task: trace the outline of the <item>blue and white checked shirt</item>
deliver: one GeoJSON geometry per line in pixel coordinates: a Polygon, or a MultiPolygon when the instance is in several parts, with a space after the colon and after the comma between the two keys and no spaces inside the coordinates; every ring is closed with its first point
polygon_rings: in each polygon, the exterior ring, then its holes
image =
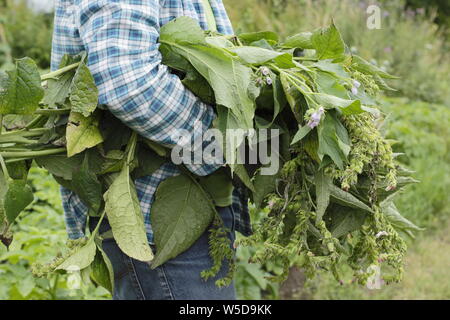
{"type": "MultiPolygon", "coordinates": [[[[160,27],[178,16],[188,16],[197,20],[203,29],[207,30],[207,21],[202,0],[56,0],[52,56],[52,70],[57,69],[64,54],[74,55],[86,50],[88,57],[88,64],[99,90],[99,104],[107,108],[124,123],[144,137],[169,147],[174,146],[177,141],[173,141],[172,134],[177,129],[189,130],[194,139],[203,133],[196,122],[200,121],[204,127],[209,128],[215,116],[213,108],[203,103],[191,92],[185,88],[178,77],[170,73],[167,67],[161,64],[158,40],[160,27]]],[[[137,179],[135,183],[143,214],[149,242],[154,241],[150,220],[151,207],[157,187],[164,179],[180,174],[177,168],[173,163],[165,163],[152,175],[137,179]]],[[[62,196],[69,239],[84,237],[88,213],[87,208],[76,194],[62,187],[62,196]]],[[[245,195],[236,189],[233,195],[233,207],[236,230],[246,235],[251,233],[247,202],[245,195]]],[[[219,33],[232,35],[233,29],[221,0],[210,0],[219,33]]],[[[205,165],[187,166],[193,173],[203,176],[213,173],[218,166],[205,165]]]]}

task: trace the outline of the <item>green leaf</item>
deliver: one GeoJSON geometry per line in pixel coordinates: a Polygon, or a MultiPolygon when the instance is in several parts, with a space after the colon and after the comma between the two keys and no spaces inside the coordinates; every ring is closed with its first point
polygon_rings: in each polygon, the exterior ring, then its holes
{"type": "Polygon", "coordinates": [[[102,201],[102,186],[97,178],[96,174],[91,171],[89,165],[89,155],[87,152],[82,164],[81,168],[75,172],[73,176],[71,185],[75,193],[79,196],[83,203],[87,205],[90,208],[96,213],[98,213],[100,209],[102,201]]]}
{"type": "Polygon", "coordinates": [[[206,44],[204,34],[197,22],[190,18],[186,17],[181,17],[170,22],[162,27],[160,35],[161,50],[166,53],[172,51],[188,60],[191,65],[203,76],[210,85],[214,91],[216,103],[231,109],[237,118],[245,125],[244,129],[252,128],[255,108],[253,99],[249,96],[248,89],[251,83],[252,70],[235,59],[232,54],[228,53],[222,49],[215,47],[211,47],[206,44]]]}
{"type": "Polygon", "coordinates": [[[215,210],[210,200],[199,185],[194,182],[191,178],[185,175],[178,176],[169,178],[161,183],[156,193],[155,202],[153,203],[151,216],[157,253],[152,263],[152,268],[154,269],[188,249],[205,231],[210,224],[215,214],[215,210]]]}
{"type": "Polygon", "coordinates": [[[344,55],[345,49],[345,45],[342,39],[341,35],[334,24],[333,22],[329,27],[319,29],[314,32],[311,37],[311,41],[313,46],[316,51],[317,56],[319,60],[334,59],[340,58],[344,55]]]}
{"type": "Polygon", "coordinates": [[[255,192],[255,189],[250,177],[244,165],[242,164],[235,164],[233,167],[233,171],[239,178],[244,184],[247,188],[254,192],[255,192]]]}
{"type": "Polygon", "coordinates": [[[65,155],[57,155],[38,157],[35,160],[37,164],[41,167],[45,168],[47,170],[53,175],[60,177],[66,180],[72,180],[73,174],[81,165],[84,157],[80,154],[75,155],[69,158],[65,155]]]}
{"type": "Polygon", "coordinates": [[[130,178],[129,168],[126,164],[104,195],[105,205],[105,210],[115,239],[118,245],[124,253],[133,258],[142,261],[151,261],[153,258],[153,254],[148,242],[142,214],[139,202],[134,184],[130,178]]]}
{"type": "Polygon", "coordinates": [[[44,90],[41,85],[41,79],[38,68],[33,60],[29,58],[24,58],[16,61],[16,68],[13,70],[6,73],[0,73],[0,114],[32,114],[38,107],[40,102],[44,95],[44,90]]]}
{"type": "Polygon", "coordinates": [[[327,154],[342,171],[345,162],[347,161],[345,151],[341,147],[340,140],[337,135],[336,130],[335,124],[332,117],[326,113],[324,120],[318,127],[318,135],[319,143],[318,154],[321,160],[327,154]]]}
{"type": "Polygon", "coordinates": [[[98,101],[98,90],[93,77],[89,69],[84,62],[81,62],[76,72],[71,85],[70,90],[70,95],[69,99],[71,103],[71,108],[73,112],[81,113],[84,117],[88,117],[97,107],[98,101]]]}
{"type": "Polygon", "coordinates": [[[105,288],[112,294],[113,292],[114,276],[112,267],[111,263],[109,259],[103,250],[97,249],[94,259],[91,265],[92,272],[91,276],[96,283],[101,286],[105,288]]]}
{"type": "Polygon", "coordinates": [[[86,244],[82,247],[77,250],[56,268],[56,270],[79,271],[84,269],[91,265],[94,260],[96,253],[96,245],[93,239],[94,238],[90,238],[86,244]]]}
{"type": "Polygon", "coordinates": [[[330,200],[330,193],[329,186],[332,182],[330,178],[326,176],[323,169],[317,172],[315,178],[314,185],[315,183],[316,197],[316,207],[317,205],[316,214],[316,222],[322,221],[323,216],[325,212],[328,207],[330,200]]]}
{"type": "Polygon", "coordinates": [[[312,43],[311,39],[313,34],[310,32],[304,32],[288,37],[285,42],[281,45],[281,47],[286,48],[291,48],[310,49],[314,49],[313,43],[312,43]]]}
{"type": "Polygon", "coordinates": [[[226,207],[232,205],[232,200],[233,186],[230,174],[226,172],[230,170],[227,168],[221,168],[212,174],[208,176],[203,177],[199,177],[198,181],[200,185],[210,196],[215,206],[222,207],[226,207]]]}
{"type": "Polygon", "coordinates": [[[262,48],[249,46],[242,46],[240,47],[236,47],[228,50],[238,55],[240,59],[242,59],[245,63],[249,64],[253,64],[260,65],[272,60],[284,54],[281,52],[279,52],[262,48]]]}
{"type": "Polygon", "coordinates": [[[366,74],[380,76],[378,77],[389,79],[399,79],[398,77],[394,76],[391,75],[385,72],[378,67],[365,60],[361,57],[357,55],[353,55],[352,58],[352,68],[358,71],[366,74]]]}
{"type": "Polygon", "coordinates": [[[289,69],[297,67],[297,63],[296,65],[293,60],[293,55],[290,53],[287,52],[281,55],[280,55],[274,59],[274,63],[280,68],[285,69],[289,69]]]}
{"type": "Polygon", "coordinates": [[[75,112],[71,112],[67,126],[66,132],[67,148],[68,156],[70,157],[83,151],[89,148],[91,148],[103,142],[103,138],[99,129],[99,119],[100,115],[99,113],[95,113],[90,116],[86,118],[82,114],[75,112]]]}
{"type": "Polygon", "coordinates": [[[32,275],[31,274],[27,276],[19,281],[18,281],[16,285],[17,289],[22,296],[22,297],[26,298],[33,290],[36,286],[35,280],[34,279],[32,275]]]}
{"type": "Polygon", "coordinates": [[[395,205],[389,197],[386,201],[381,202],[381,208],[383,213],[387,218],[392,225],[397,229],[404,231],[422,231],[426,229],[419,227],[409,220],[402,216],[395,205]]]}
{"type": "Polygon", "coordinates": [[[42,103],[46,105],[50,108],[56,108],[59,106],[64,104],[69,96],[71,88],[74,73],[72,70],[71,72],[67,72],[62,75],[59,79],[51,79],[47,80],[47,90],[45,90],[45,95],[42,101],[42,103]]]}
{"type": "Polygon", "coordinates": [[[167,158],[162,157],[158,155],[153,151],[148,149],[149,148],[139,147],[137,153],[138,164],[139,163],[138,167],[133,170],[132,175],[134,179],[136,179],[141,177],[148,176],[152,174],[157,170],[165,163],[167,162],[167,158]]]}
{"type": "Polygon", "coordinates": [[[276,182],[280,175],[261,175],[259,171],[254,177],[252,181],[255,189],[253,193],[252,192],[253,197],[253,201],[257,212],[263,205],[264,199],[271,193],[273,193],[276,189],[276,182]]]}
{"type": "Polygon", "coordinates": [[[331,73],[318,70],[315,76],[315,81],[319,92],[325,94],[331,95],[348,101],[349,97],[348,91],[341,83],[340,84],[341,80],[335,76],[337,75],[331,73]]]}
{"type": "Polygon", "coordinates": [[[331,197],[334,201],[334,202],[346,207],[361,209],[368,212],[373,213],[373,210],[350,193],[346,192],[339,188],[331,184],[330,183],[329,188],[331,197]]]}
{"type": "Polygon", "coordinates": [[[243,33],[239,34],[238,37],[244,44],[249,44],[257,41],[264,40],[269,41],[278,42],[279,38],[277,34],[273,32],[269,31],[261,31],[263,32],[243,33]]]}
{"type": "Polygon", "coordinates": [[[339,97],[324,93],[317,93],[309,96],[317,101],[317,103],[323,106],[328,109],[334,108],[340,111],[344,115],[353,115],[362,113],[366,112],[362,108],[360,100],[355,100],[343,99],[339,97]]]}
{"type": "Polygon", "coordinates": [[[307,136],[309,132],[311,132],[312,129],[308,126],[306,125],[300,128],[299,129],[293,138],[291,144],[292,145],[300,141],[305,137],[307,136]]]}
{"type": "Polygon", "coordinates": [[[17,217],[34,199],[32,190],[25,180],[10,180],[8,184],[8,188],[4,200],[4,205],[5,213],[8,223],[11,224],[14,222],[17,217]]]}
{"type": "Polygon", "coordinates": [[[333,208],[329,211],[333,214],[330,215],[331,221],[329,228],[331,232],[333,237],[339,238],[359,229],[363,224],[367,216],[365,213],[355,209],[351,209],[347,207],[337,206],[339,205],[333,205],[333,208]]]}
{"type": "Polygon", "coordinates": [[[327,72],[333,75],[334,74],[342,78],[345,78],[350,79],[351,77],[344,69],[342,65],[337,63],[333,63],[332,60],[321,60],[313,64],[313,66],[325,72],[327,72]]]}

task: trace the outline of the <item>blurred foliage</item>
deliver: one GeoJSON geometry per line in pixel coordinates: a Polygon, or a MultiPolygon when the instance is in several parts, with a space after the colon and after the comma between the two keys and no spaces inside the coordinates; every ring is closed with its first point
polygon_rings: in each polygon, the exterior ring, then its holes
{"type": "Polygon", "coordinates": [[[399,197],[397,204],[399,208],[410,219],[423,226],[430,227],[443,223],[450,217],[450,198],[448,194],[450,187],[450,107],[441,105],[436,105],[423,102],[412,102],[407,99],[389,99],[383,110],[389,114],[389,120],[386,128],[388,137],[399,142],[394,145],[394,151],[406,154],[398,159],[415,172],[413,176],[421,182],[408,187],[407,191],[399,197]]]}
{"type": "Polygon", "coordinates": [[[83,299],[105,299],[110,297],[108,291],[101,287],[82,284],[79,273],[60,275],[55,274],[48,278],[33,278],[30,269],[31,265],[36,262],[44,263],[53,259],[60,249],[65,247],[66,235],[62,206],[59,191],[59,187],[53,179],[42,169],[32,168],[28,177],[34,191],[35,200],[20,217],[19,222],[14,225],[14,240],[9,251],[0,243],[0,300],[42,300],[83,299]]]}
{"type": "Polygon", "coordinates": [[[423,8],[425,8],[428,14],[436,12],[436,16],[435,21],[438,24],[444,26],[442,27],[450,28],[450,1],[446,0],[407,0],[407,8],[415,10],[420,10],[423,8]]]}
{"type": "Polygon", "coordinates": [[[401,78],[401,79],[390,84],[399,90],[394,94],[420,100],[438,103],[450,104],[450,54],[448,48],[450,44],[446,42],[444,35],[433,22],[434,18],[416,11],[412,14],[404,10],[405,2],[401,0],[395,1],[388,1],[379,5],[382,10],[381,15],[381,29],[367,29],[367,20],[368,16],[366,12],[369,2],[354,0],[238,0],[224,0],[237,33],[246,31],[267,30],[272,30],[286,36],[309,30],[328,24],[333,19],[341,31],[346,42],[351,46],[351,50],[401,78]]]}
{"type": "Polygon", "coordinates": [[[7,0],[0,4],[0,29],[2,24],[6,38],[6,42],[0,39],[0,68],[3,64],[8,62],[6,59],[9,53],[14,58],[21,58],[27,56],[35,60],[39,67],[43,69],[48,69],[50,65],[51,49],[51,41],[53,29],[53,14],[35,13],[27,6],[25,1],[15,1],[7,0]]]}

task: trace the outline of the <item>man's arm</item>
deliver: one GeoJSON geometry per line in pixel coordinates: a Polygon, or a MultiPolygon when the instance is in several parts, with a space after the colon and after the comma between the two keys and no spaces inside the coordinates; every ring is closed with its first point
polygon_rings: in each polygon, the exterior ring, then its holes
{"type": "MultiPolygon", "coordinates": [[[[159,0],[138,1],[134,0],[113,1],[103,0],[83,0],[77,10],[80,35],[88,54],[88,64],[99,90],[99,103],[106,105],[113,114],[128,126],[146,138],[169,147],[175,146],[178,141],[174,141],[173,133],[177,130],[187,130],[194,140],[203,134],[198,122],[209,129],[214,117],[213,109],[199,100],[192,92],[185,88],[177,76],[169,73],[168,68],[161,63],[162,58],[159,50],[159,0]]],[[[201,166],[188,166],[190,170],[199,175],[211,174],[218,166],[201,166]]]]}

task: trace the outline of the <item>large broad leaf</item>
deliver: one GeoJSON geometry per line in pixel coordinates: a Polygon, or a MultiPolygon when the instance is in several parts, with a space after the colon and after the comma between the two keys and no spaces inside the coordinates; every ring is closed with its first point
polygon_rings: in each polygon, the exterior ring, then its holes
{"type": "Polygon", "coordinates": [[[322,93],[334,96],[345,100],[349,100],[348,90],[339,82],[343,81],[334,74],[329,72],[325,72],[318,70],[315,75],[315,79],[318,91],[322,93]]]}
{"type": "Polygon", "coordinates": [[[171,259],[188,249],[205,231],[210,224],[215,214],[215,210],[210,200],[200,186],[189,177],[185,175],[172,177],[162,182],[157,190],[156,195],[155,202],[153,203],[151,217],[157,253],[152,263],[152,268],[156,268],[171,259]]]}
{"type": "Polygon", "coordinates": [[[310,49],[314,49],[314,47],[311,40],[313,34],[310,32],[304,32],[288,37],[285,42],[281,45],[284,48],[291,48],[310,49]]]}
{"type": "Polygon", "coordinates": [[[328,109],[335,108],[341,112],[345,115],[350,115],[359,114],[365,112],[362,108],[360,100],[356,100],[344,99],[337,96],[332,95],[323,93],[310,94],[310,97],[314,99],[321,105],[328,109]]]}
{"type": "Polygon", "coordinates": [[[276,185],[279,175],[261,175],[259,171],[253,178],[253,183],[255,191],[252,193],[253,197],[253,202],[255,205],[257,211],[263,206],[264,200],[268,195],[276,190],[276,185]]]}
{"type": "Polygon", "coordinates": [[[222,207],[226,207],[232,205],[232,200],[233,186],[230,174],[226,172],[230,170],[226,168],[221,168],[212,174],[208,176],[203,177],[199,177],[198,181],[205,191],[207,191],[211,198],[215,206],[222,207]]]}
{"type": "Polygon", "coordinates": [[[40,102],[44,95],[44,90],[41,85],[41,79],[38,68],[33,60],[29,58],[22,58],[24,59],[17,60],[15,69],[6,73],[0,73],[0,114],[32,114],[38,107],[40,102]]]}
{"type": "Polygon", "coordinates": [[[8,188],[4,200],[4,207],[6,218],[9,224],[13,223],[17,217],[34,199],[32,190],[25,180],[10,180],[8,183],[8,188]]]}
{"type": "Polygon", "coordinates": [[[104,196],[105,204],[105,210],[115,239],[118,245],[124,253],[133,258],[142,261],[151,261],[153,258],[153,254],[148,242],[142,213],[137,195],[135,186],[130,177],[129,171],[129,167],[126,165],[115,179],[104,196]]]}
{"type": "Polygon", "coordinates": [[[264,64],[264,63],[274,59],[283,54],[282,52],[279,52],[262,48],[249,46],[242,46],[238,47],[228,50],[238,55],[240,59],[242,59],[245,63],[252,64],[264,64]]]}
{"type": "Polygon", "coordinates": [[[333,201],[334,202],[343,206],[358,209],[372,213],[373,211],[370,207],[365,204],[358,199],[349,192],[344,191],[341,189],[337,187],[330,183],[329,188],[330,194],[333,201]]]}
{"type": "Polygon", "coordinates": [[[65,73],[57,79],[51,79],[47,80],[47,90],[45,90],[45,95],[42,101],[43,104],[48,105],[49,108],[56,108],[60,105],[64,104],[69,96],[73,78],[74,74],[74,71],[70,71],[65,73]]]}
{"type": "Polygon", "coordinates": [[[90,115],[96,108],[98,103],[98,90],[93,77],[85,63],[81,62],[76,72],[71,85],[70,90],[70,96],[71,108],[73,112],[77,112],[81,114],[86,117],[90,115]]]}
{"type": "Polygon", "coordinates": [[[325,118],[318,128],[318,133],[319,143],[318,154],[322,161],[325,155],[329,156],[337,166],[342,170],[346,161],[346,151],[342,148],[345,144],[341,141],[337,134],[335,125],[334,120],[331,115],[326,114],[325,118]]]}
{"type": "Polygon", "coordinates": [[[350,79],[351,78],[350,74],[346,71],[344,69],[342,65],[342,64],[337,63],[333,63],[332,60],[321,60],[313,64],[313,66],[323,71],[330,73],[330,74],[340,76],[338,77],[343,78],[350,79]]]}
{"type": "Polygon", "coordinates": [[[423,231],[424,229],[419,227],[409,220],[402,216],[395,205],[389,197],[387,200],[381,203],[381,208],[383,213],[394,227],[407,233],[413,237],[412,231],[423,231]]]}
{"type": "Polygon", "coordinates": [[[205,40],[204,32],[195,20],[187,17],[180,17],[167,24],[161,28],[160,39],[162,52],[167,52],[172,51],[188,60],[191,65],[201,74],[210,85],[214,91],[216,103],[231,109],[234,114],[246,126],[243,128],[252,128],[255,108],[253,99],[249,96],[248,89],[251,83],[252,70],[241,63],[230,54],[219,48],[208,46],[205,40]]]}
{"type": "Polygon", "coordinates": [[[349,233],[359,229],[363,224],[367,216],[367,214],[358,210],[340,206],[334,205],[330,211],[331,224],[329,225],[329,229],[334,237],[339,238],[349,233]]]}
{"type": "Polygon", "coordinates": [[[86,153],[84,160],[81,167],[75,172],[73,176],[71,185],[73,190],[88,207],[95,211],[95,213],[98,213],[100,209],[102,201],[102,186],[97,178],[96,174],[91,171],[89,165],[89,153],[86,153]]]}
{"type": "Polygon", "coordinates": [[[356,70],[366,74],[369,74],[374,76],[378,76],[382,78],[391,79],[398,79],[398,77],[390,75],[378,67],[365,60],[359,56],[357,55],[353,55],[352,58],[352,67],[356,70]]]}
{"type": "Polygon", "coordinates": [[[312,45],[317,52],[317,56],[319,60],[332,59],[336,59],[340,58],[344,55],[345,49],[345,45],[343,40],[341,36],[333,22],[329,27],[316,30],[311,37],[311,41],[312,45]]]}
{"type": "Polygon", "coordinates": [[[69,158],[65,155],[54,155],[50,156],[38,157],[35,160],[38,165],[44,168],[54,175],[62,178],[66,180],[71,180],[75,171],[81,166],[84,157],[80,154],[78,154],[69,158]]]}
{"type": "Polygon", "coordinates": [[[77,250],[56,268],[56,270],[77,271],[83,270],[90,265],[94,260],[96,253],[96,245],[92,237],[85,245],[77,250]]]}
{"type": "Polygon", "coordinates": [[[92,271],[91,276],[96,283],[101,286],[105,288],[112,294],[114,287],[114,275],[111,263],[109,259],[102,249],[98,248],[97,253],[96,251],[95,257],[91,265],[91,269],[92,271]]]}
{"type": "Polygon", "coordinates": [[[99,129],[99,119],[100,115],[99,113],[95,113],[86,118],[82,114],[75,112],[71,112],[67,126],[66,132],[67,148],[68,156],[70,157],[83,151],[89,148],[91,148],[103,142],[103,138],[99,129]]]}
{"type": "Polygon", "coordinates": [[[274,42],[278,42],[279,38],[277,34],[273,32],[269,31],[262,31],[260,32],[246,33],[242,33],[238,35],[239,39],[245,44],[250,44],[259,41],[264,40],[274,42]]]}
{"type": "Polygon", "coordinates": [[[316,197],[316,221],[321,221],[325,212],[328,207],[330,200],[330,191],[329,187],[332,182],[330,178],[326,176],[323,170],[319,170],[316,174],[314,182],[315,183],[316,197]]]}

